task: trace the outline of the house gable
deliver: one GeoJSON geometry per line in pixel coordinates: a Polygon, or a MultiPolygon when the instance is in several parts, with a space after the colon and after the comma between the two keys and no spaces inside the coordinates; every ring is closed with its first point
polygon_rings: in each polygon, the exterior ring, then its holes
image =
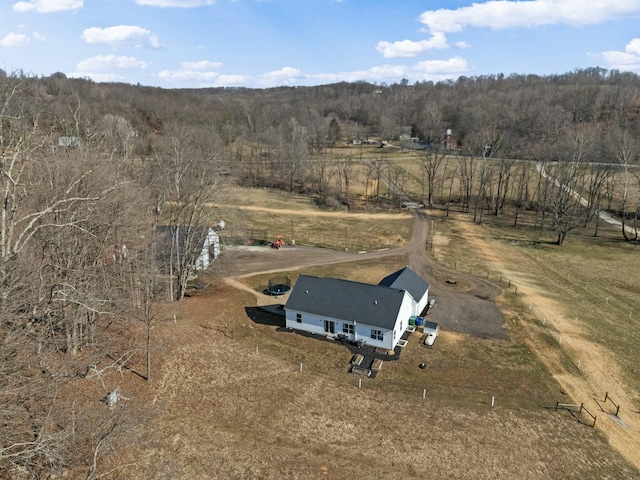
{"type": "Polygon", "coordinates": [[[417,303],[421,300],[429,290],[430,286],[428,283],[408,267],[406,267],[389,275],[381,280],[378,285],[407,291],[417,303]]]}

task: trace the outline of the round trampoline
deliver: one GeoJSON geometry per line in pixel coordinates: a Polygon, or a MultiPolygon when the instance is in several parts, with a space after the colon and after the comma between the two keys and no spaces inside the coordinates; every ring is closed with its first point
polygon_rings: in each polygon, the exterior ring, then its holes
{"type": "Polygon", "coordinates": [[[278,284],[279,285],[274,285],[269,287],[268,290],[272,295],[281,295],[286,293],[290,291],[291,287],[292,286],[288,285],[278,284]]]}
{"type": "Polygon", "coordinates": [[[273,278],[269,280],[269,285],[267,289],[268,293],[275,296],[279,295],[283,295],[287,293],[291,290],[291,283],[289,277],[276,277],[278,278],[273,278]]]}

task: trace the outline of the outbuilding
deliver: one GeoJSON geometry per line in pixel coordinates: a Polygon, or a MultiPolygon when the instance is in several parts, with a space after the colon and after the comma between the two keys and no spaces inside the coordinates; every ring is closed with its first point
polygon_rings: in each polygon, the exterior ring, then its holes
{"type": "Polygon", "coordinates": [[[209,226],[204,226],[193,229],[188,236],[186,227],[178,226],[157,226],[158,244],[158,259],[162,265],[168,265],[172,260],[175,261],[176,256],[181,258],[187,253],[192,260],[192,266],[193,270],[205,270],[220,255],[220,242],[218,234],[214,228],[209,226]]]}

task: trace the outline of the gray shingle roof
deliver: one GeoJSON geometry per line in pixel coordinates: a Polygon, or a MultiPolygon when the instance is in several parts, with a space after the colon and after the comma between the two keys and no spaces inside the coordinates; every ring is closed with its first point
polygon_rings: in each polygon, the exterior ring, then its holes
{"type": "Polygon", "coordinates": [[[394,326],[405,292],[399,289],[333,278],[323,278],[301,275],[298,279],[285,306],[285,309],[309,313],[324,317],[347,320],[391,330],[394,326]]]}
{"type": "Polygon", "coordinates": [[[417,303],[423,297],[430,287],[429,283],[428,283],[407,266],[405,268],[393,273],[382,279],[379,283],[380,286],[390,287],[402,290],[406,290],[413,298],[417,303]]]}

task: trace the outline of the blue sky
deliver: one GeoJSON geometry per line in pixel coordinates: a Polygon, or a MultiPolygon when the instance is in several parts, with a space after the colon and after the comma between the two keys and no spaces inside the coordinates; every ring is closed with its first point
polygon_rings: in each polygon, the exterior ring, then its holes
{"type": "Polygon", "coordinates": [[[411,82],[503,73],[540,74],[564,73],[578,68],[599,67],[640,73],[640,0],[494,0],[490,1],[438,0],[21,0],[0,0],[0,67],[8,72],[19,70],[35,75],[48,75],[58,71],[74,77],[88,77],[98,82],[114,81],[173,88],[221,86],[266,87],[285,85],[314,85],[357,80],[391,84],[406,78],[411,82]]]}

